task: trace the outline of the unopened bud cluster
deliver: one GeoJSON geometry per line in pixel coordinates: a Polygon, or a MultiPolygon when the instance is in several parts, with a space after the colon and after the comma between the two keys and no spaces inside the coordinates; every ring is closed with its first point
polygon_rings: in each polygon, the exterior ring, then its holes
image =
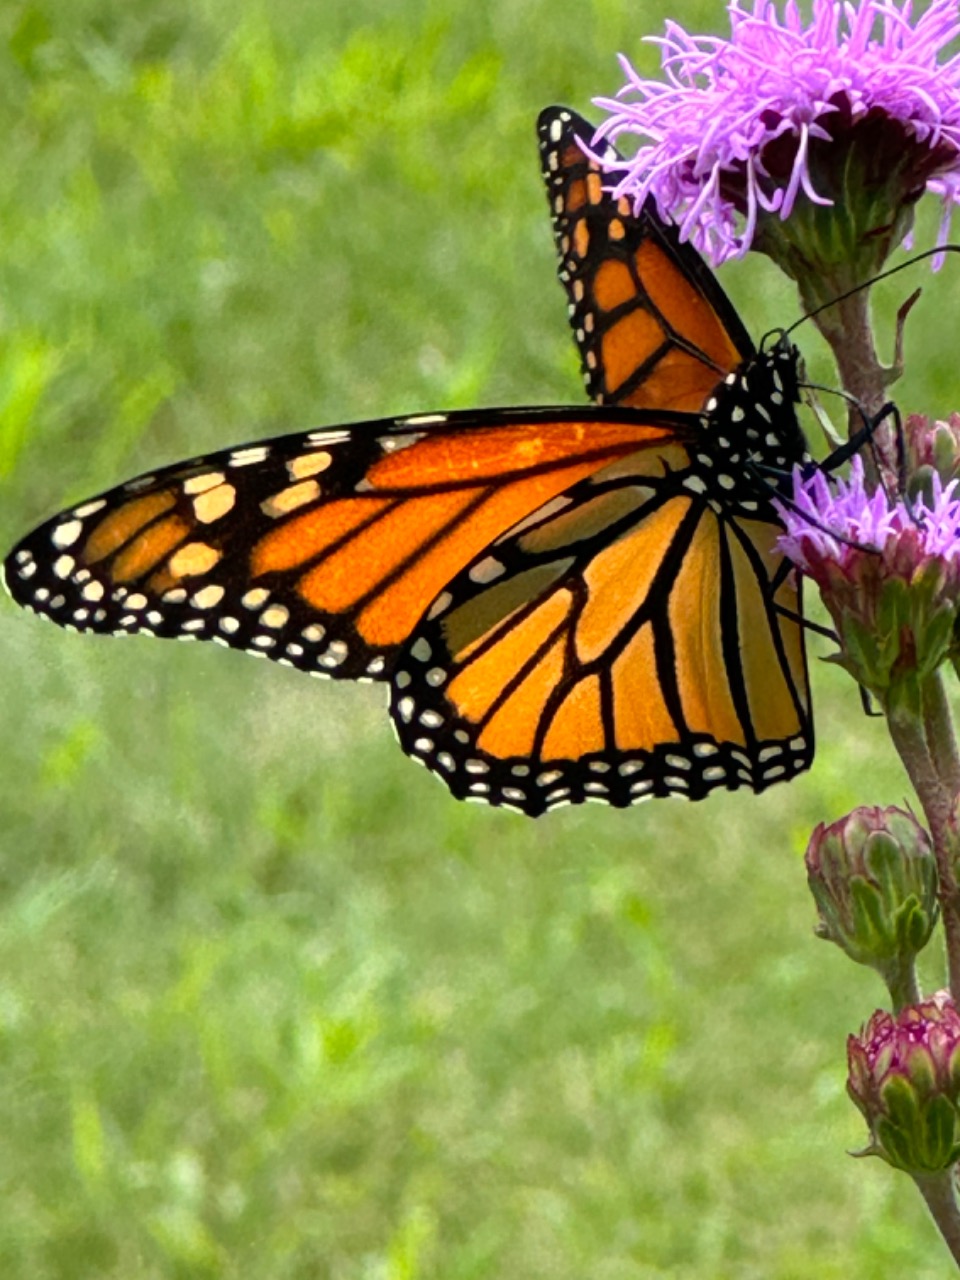
{"type": "Polygon", "coordinates": [[[948,993],[903,1008],[896,1015],[878,1009],[858,1036],[848,1037],[849,1094],[866,1119],[870,1132],[870,1144],[859,1154],[880,1156],[893,1166],[913,1174],[931,1173],[950,1168],[960,1156],[960,1016],[948,993]]]}
{"type": "Polygon", "coordinates": [[[930,939],[938,917],[936,866],[929,837],[911,813],[897,807],[861,807],[831,825],[819,824],[811,837],[806,856],[808,881],[819,911],[818,935],[839,945],[854,962],[874,967],[891,983],[913,961],[930,939]]]}

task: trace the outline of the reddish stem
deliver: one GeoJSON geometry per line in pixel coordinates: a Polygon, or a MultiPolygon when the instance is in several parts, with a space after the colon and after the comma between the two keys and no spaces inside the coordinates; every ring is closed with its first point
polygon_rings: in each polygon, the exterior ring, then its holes
{"type": "Polygon", "coordinates": [[[960,1265],[960,1219],[953,1182],[954,1176],[952,1169],[940,1173],[923,1175],[914,1175],[913,1179],[921,1193],[936,1224],[955,1261],[960,1265]]]}
{"type": "MultiPolygon", "coordinates": [[[[950,782],[940,774],[920,716],[909,711],[888,710],[887,718],[892,739],[916,791],[930,832],[939,874],[939,897],[944,925],[950,990],[956,995],[960,993],[960,899],[954,865],[954,846],[950,821],[957,798],[950,782]]],[[[945,700],[940,675],[935,673],[924,685],[922,702],[925,707],[935,707],[945,700]]],[[[947,760],[956,760],[956,749],[952,727],[948,722],[937,726],[937,732],[947,732],[948,743],[939,742],[936,755],[947,760]]]]}

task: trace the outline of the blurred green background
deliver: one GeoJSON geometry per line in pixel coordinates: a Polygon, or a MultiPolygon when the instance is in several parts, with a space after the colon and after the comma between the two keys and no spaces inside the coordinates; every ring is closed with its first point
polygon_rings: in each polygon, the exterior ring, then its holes
{"type": "MultiPolygon", "coordinates": [[[[644,1280],[695,1277],[779,1280],[942,1276],[947,1258],[909,1182],[877,1163],[850,1160],[865,1131],[844,1093],[844,1039],[881,1001],[880,985],[814,938],[801,857],[811,826],[860,802],[902,802],[906,790],[879,720],[864,719],[855,687],[820,660],[830,645],[811,641],[820,748],[813,771],[787,788],[616,812],[594,806],[530,820],[459,803],[396,750],[379,688],[327,685],[214,648],[70,637],[2,600],[2,765],[0,784],[0,1273],[5,1277],[240,1277],[348,1280],[644,1280]]],[[[373,416],[474,405],[582,401],[537,167],[533,120],[553,100],[581,108],[618,86],[617,50],[657,67],[640,36],[660,31],[666,5],[615,0],[193,0],[39,0],[0,7],[0,544],[58,508],[156,464],[265,435],[373,416]]],[[[904,407],[955,407],[955,344],[938,322],[956,277],[918,271],[879,298],[885,316],[917,282],[927,293],[910,322],[904,407]]],[[[721,273],[756,335],[797,315],[792,289],[761,259],[721,273]]],[[[670,12],[695,30],[725,30],[721,6],[683,0],[670,12]]],[[[810,328],[801,331],[815,377],[836,381],[810,328]]]]}

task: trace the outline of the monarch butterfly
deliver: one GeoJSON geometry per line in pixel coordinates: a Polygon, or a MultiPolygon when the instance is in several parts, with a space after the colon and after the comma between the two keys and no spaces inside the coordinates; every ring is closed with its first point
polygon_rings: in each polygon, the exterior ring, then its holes
{"type": "Polygon", "coordinates": [[[620,807],[671,793],[698,800],[715,787],[761,789],[810,767],[813,747],[799,582],[775,547],[780,525],[762,469],[783,473],[807,454],[797,416],[799,355],[785,337],[760,353],[709,269],[648,202],[638,213],[603,189],[600,166],[584,152],[593,130],[571,111],[550,107],[539,119],[540,151],[565,289],[592,406],[435,413],[311,431],[206,455],[140,477],[48,520],[11,551],[4,568],[14,600],[75,630],[209,640],[272,658],[315,675],[390,681],[390,710],[403,749],[439,775],[456,796],[512,807],[534,817],[560,804],[597,800],[620,807]]]}

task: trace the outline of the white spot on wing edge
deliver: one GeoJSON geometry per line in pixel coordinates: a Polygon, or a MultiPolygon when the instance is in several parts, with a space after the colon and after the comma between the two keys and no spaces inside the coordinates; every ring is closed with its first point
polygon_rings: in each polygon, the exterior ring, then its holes
{"type": "Polygon", "coordinates": [[[252,610],[256,610],[262,607],[269,598],[269,591],[264,588],[253,588],[245,593],[240,601],[244,607],[252,610]]]}
{"type": "MultiPolygon", "coordinates": [[[[411,447],[423,439],[424,433],[420,432],[411,432],[404,434],[397,434],[385,436],[380,439],[381,448],[387,453],[396,452],[411,447]]],[[[409,423],[409,419],[402,420],[404,426],[409,423]]]]}
{"type": "Polygon", "coordinates": [[[239,467],[256,464],[265,461],[270,454],[269,446],[257,445],[234,450],[229,455],[229,465],[233,467],[239,467]]]}
{"type": "Polygon", "coordinates": [[[106,505],[106,499],[101,498],[86,503],[74,509],[73,515],[79,519],[84,519],[102,510],[106,505]]]}
{"type": "Polygon", "coordinates": [[[208,471],[191,477],[184,481],[182,486],[184,494],[188,496],[195,496],[214,488],[225,482],[225,474],[221,471],[208,471]]]}
{"type": "Polygon", "coordinates": [[[225,595],[225,588],[218,584],[209,584],[195,592],[191,599],[191,603],[196,607],[204,609],[215,607],[225,595]]]}
{"type": "Polygon", "coordinates": [[[51,532],[51,541],[55,547],[62,550],[74,544],[80,536],[83,527],[81,519],[74,519],[60,524],[51,532]]]}
{"type": "Polygon", "coordinates": [[[282,627],[289,619],[289,611],[285,606],[274,604],[268,608],[261,614],[260,621],[261,624],[272,629],[277,629],[282,627]]]}
{"type": "Polygon", "coordinates": [[[306,439],[310,444],[325,445],[344,443],[350,439],[350,431],[342,429],[322,429],[308,433],[306,439]]]}
{"type": "Polygon", "coordinates": [[[428,611],[426,616],[428,620],[433,620],[447,610],[453,599],[452,594],[448,591],[443,591],[436,599],[428,611]]]}
{"type": "Polygon", "coordinates": [[[432,650],[430,644],[424,637],[420,637],[415,641],[410,650],[411,656],[419,662],[428,662],[432,655],[432,650]]]}

